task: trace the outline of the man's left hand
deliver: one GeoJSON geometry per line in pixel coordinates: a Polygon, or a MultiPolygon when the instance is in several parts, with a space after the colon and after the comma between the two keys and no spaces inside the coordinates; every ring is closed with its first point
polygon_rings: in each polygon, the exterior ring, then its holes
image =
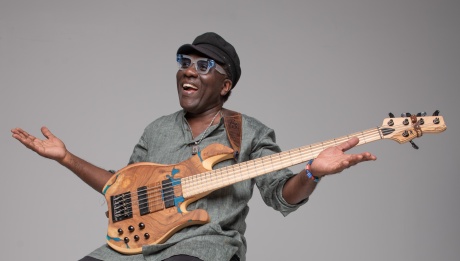
{"type": "Polygon", "coordinates": [[[346,151],[354,147],[359,143],[359,139],[356,137],[354,137],[336,146],[330,147],[321,152],[313,162],[311,166],[310,170],[313,175],[317,177],[322,177],[328,175],[339,173],[345,169],[364,161],[376,160],[375,156],[368,152],[365,152],[357,154],[345,154],[346,151]]]}

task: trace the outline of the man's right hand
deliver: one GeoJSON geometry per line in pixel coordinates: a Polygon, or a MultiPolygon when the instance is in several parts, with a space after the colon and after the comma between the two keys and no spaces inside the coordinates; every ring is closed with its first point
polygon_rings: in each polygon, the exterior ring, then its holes
{"type": "Polygon", "coordinates": [[[47,158],[55,160],[61,162],[65,157],[68,151],[67,150],[64,143],[58,138],[51,133],[47,127],[42,127],[41,130],[46,139],[41,140],[28,133],[20,128],[15,128],[10,131],[14,134],[11,136],[18,140],[28,148],[40,155],[47,158]]]}
{"type": "Polygon", "coordinates": [[[48,128],[42,126],[41,131],[45,137],[45,139],[41,140],[31,135],[25,131],[19,128],[12,129],[13,136],[28,148],[42,156],[56,161],[70,170],[86,183],[100,193],[107,181],[112,177],[112,173],[111,173],[88,162],[74,155],[67,150],[65,144],[58,138],[51,133],[48,128]]]}

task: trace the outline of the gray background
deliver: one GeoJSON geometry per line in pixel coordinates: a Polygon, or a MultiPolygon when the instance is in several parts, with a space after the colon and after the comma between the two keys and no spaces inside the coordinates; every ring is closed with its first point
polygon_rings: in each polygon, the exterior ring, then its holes
{"type": "MultiPolygon", "coordinates": [[[[287,255],[293,260],[458,260],[460,253],[460,209],[459,140],[460,50],[460,2],[444,0],[421,1],[413,0],[367,1],[362,0],[272,1],[94,1],[34,1],[0,0],[0,47],[1,175],[0,190],[2,201],[0,250],[4,260],[77,260],[105,242],[106,206],[104,198],[57,163],[41,158],[10,137],[10,128],[20,127],[41,138],[40,127],[45,125],[65,142],[70,151],[102,167],[118,169],[125,165],[145,126],[154,119],[179,109],[175,84],[175,52],[180,44],[192,42],[195,36],[207,31],[216,31],[234,44],[241,58],[243,74],[226,107],[255,117],[276,130],[279,144],[285,150],[329,139],[380,125],[389,112],[396,113],[441,110],[449,129],[445,132],[416,139],[419,150],[387,140],[366,145],[352,151],[370,151],[377,155],[378,161],[364,164],[323,180],[307,205],[285,218],[264,205],[257,191],[250,205],[247,235],[249,260],[281,260],[287,255]]],[[[293,166],[297,172],[303,166],[293,166]]]]}

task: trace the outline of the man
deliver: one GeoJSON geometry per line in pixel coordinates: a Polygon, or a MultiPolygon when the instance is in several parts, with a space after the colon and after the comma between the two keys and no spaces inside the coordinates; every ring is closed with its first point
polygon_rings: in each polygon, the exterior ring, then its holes
{"type": "MultiPolygon", "coordinates": [[[[355,146],[359,141],[356,137],[345,142],[325,150],[303,170],[295,176],[290,170],[285,169],[240,182],[215,191],[205,197],[190,204],[188,209],[204,209],[210,214],[210,222],[204,225],[187,227],[175,233],[165,243],[144,246],[141,254],[126,256],[105,245],[81,260],[246,260],[245,219],[248,213],[248,202],[252,195],[254,185],[257,186],[266,204],[286,215],[305,203],[323,176],[337,173],[360,162],[377,159],[371,153],[344,154],[345,151],[355,146]]],[[[182,45],[177,52],[177,60],[179,67],[176,77],[179,100],[182,110],[159,118],[146,127],[129,161],[129,165],[136,162],[153,162],[161,164],[175,164],[183,161],[200,152],[210,144],[218,143],[231,147],[225,123],[225,117],[233,112],[222,107],[241,76],[240,60],[233,46],[216,33],[206,33],[197,37],[192,44],[182,45]]],[[[62,141],[52,134],[45,126],[41,130],[46,139],[41,140],[18,128],[12,130],[13,136],[27,147],[40,155],[54,160],[71,170],[80,178],[100,193],[113,174],[89,163],[69,152],[62,141]]],[[[274,131],[255,119],[246,115],[242,115],[241,146],[238,157],[218,163],[214,168],[219,168],[269,155],[281,151],[276,144],[274,131]]]]}

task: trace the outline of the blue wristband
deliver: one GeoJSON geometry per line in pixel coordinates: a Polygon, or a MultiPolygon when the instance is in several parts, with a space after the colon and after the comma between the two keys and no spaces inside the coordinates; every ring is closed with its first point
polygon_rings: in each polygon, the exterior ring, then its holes
{"type": "Polygon", "coordinates": [[[321,178],[314,176],[313,175],[310,170],[310,167],[313,161],[313,159],[312,159],[308,161],[305,168],[307,177],[317,183],[321,180],[321,178]]]}

